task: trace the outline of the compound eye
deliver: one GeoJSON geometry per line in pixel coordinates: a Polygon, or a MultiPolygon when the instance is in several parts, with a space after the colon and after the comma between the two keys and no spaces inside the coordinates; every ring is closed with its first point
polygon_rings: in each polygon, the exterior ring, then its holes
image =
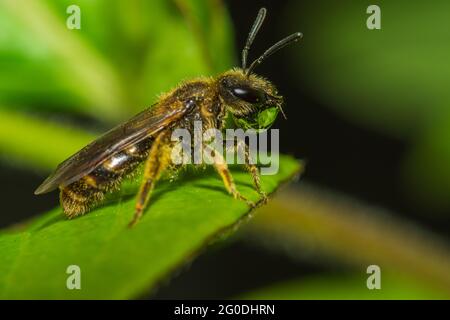
{"type": "Polygon", "coordinates": [[[261,91],[256,89],[245,87],[236,87],[231,90],[233,95],[238,98],[247,102],[253,104],[261,103],[265,101],[265,94],[261,91]]]}

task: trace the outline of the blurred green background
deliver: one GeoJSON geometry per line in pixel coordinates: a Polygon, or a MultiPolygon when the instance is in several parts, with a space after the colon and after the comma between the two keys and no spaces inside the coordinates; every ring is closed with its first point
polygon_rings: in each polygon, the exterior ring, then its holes
{"type": "Polygon", "coordinates": [[[305,35],[300,43],[283,50],[265,62],[256,72],[272,80],[286,99],[287,120],[279,119],[275,126],[281,129],[281,151],[308,161],[302,180],[282,192],[233,238],[210,249],[191,265],[148,296],[155,298],[362,298],[448,298],[450,294],[450,258],[448,244],[450,201],[450,35],[449,1],[377,1],[381,11],[381,30],[369,30],[366,26],[368,3],[363,1],[279,1],[161,0],[157,1],[55,0],[0,0],[0,169],[2,206],[0,220],[3,226],[8,226],[53,208],[58,201],[55,193],[36,198],[32,193],[41,180],[63,159],[84,145],[93,135],[102,132],[153,103],[159,93],[166,91],[182,80],[201,75],[214,75],[239,64],[240,51],[258,9],[262,6],[268,7],[268,17],[250,53],[252,59],[283,36],[299,30],[305,35]],[[383,290],[368,290],[366,269],[369,264],[381,265],[383,290]],[[76,3],[81,9],[81,30],[70,30],[66,27],[67,7],[76,3]]]}

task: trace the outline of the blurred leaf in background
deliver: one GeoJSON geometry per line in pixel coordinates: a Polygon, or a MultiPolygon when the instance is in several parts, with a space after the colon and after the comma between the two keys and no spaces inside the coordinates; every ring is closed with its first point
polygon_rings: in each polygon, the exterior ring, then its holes
{"type": "Polygon", "coordinates": [[[303,45],[290,51],[293,66],[291,75],[300,80],[301,85],[311,91],[315,99],[325,104],[344,117],[358,124],[406,141],[411,146],[403,167],[403,184],[411,202],[433,209],[450,210],[450,65],[447,60],[450,55],[450,30],[448,23],[449,2],[442,0],[431,3],[424,1],[377,1],[381,11],[381,30],[369,30],[366,25],[368,2],[343,1],[337,2],[321,0],[308,3],[290,1],[286,11],[286,30],[300,25],[305,34],[303,45]]]}
{"type": "MultiPolygon", "coordinates": [[[[116,123],[151,105],[160,93],[168,90],[182,80],[201,75],[213,75],[232,66],[234,52],[231,24],[222,1],[190,1],[186,0],[170,1],[131,1],[81,0],[77,2],[81,12],[81,30],[66,28],[67,8],[72,1],[18,0],[1,0],[0,8],[0,105],[3,115],[0,119],[0,126],[8,128],[0,131],[0,149],[7,157],[41,167],[44,162],[49,170],[70,153],[63,152],[55,158],[43,160],[42,151],[33,146],[34,141],[52,141],[58,133],[38,129],[48,127],[44,120],[26,120],[15,111],[31,111],[35,114],[52,118],[60,122],[61,114],[88,117],[104,123],[116,123]],[[12,134],[22,138],[17,140],[18,148],[13,148],[5,142],[12,134]],[[23,131],[23,121],[28,121],[32,135],[23,131]],[[16,126],[12,119],[20,119],[16,126]]],[[[75,152],[80,144],[63,147],[75,152]]],[[[55,155],[48,153],[49,158],[55,155]]]]}
{"type": "Polygon", "coordinates": [[[379,290],[375,289],[369,290],[365,285],[366,275],[345,275],[328,276],[324,277],[309,277],[299,280],[292,280],[288,282],[276,284],[269,287],[259,289],[240,296],[241,299],[260,299],[265,300],[269,299],[282,300],[313,300],[317,299],[322,300],[373,300],[380,299],[384,300],[393,299],[407,300],[428,299],[445,299],[449,296],[441,292],[431,290],[425,286],[416,283],[410,279],[399,279],[395,277],[384,277],[383,282],[387,284],[379,290]]]}
{"type": "MultiPolygon", "coordinates": [[[[309,280],[304,284],[308,287],[315,283],[325,291],[322,295],[329,298],[335,293],[354,290],[355,297],[362,293],[360,298],[369,298],[370,293],[362,292],[367,278],[366,270],[369,265],[375,264],[380,267],[382,288],[380,295],[385,298],[400,298],[403,286],[404,298],[409,297],[408,293],[409,289],[415,287],[424,289],[418,291],[424,295],[428,292],[435,292],[427,298],[438,296],[447,299],[450,295],[450,251],[445,239],[411,224],[407,221],[398,219],[394,213],[356,201],[351,198],[308,185],[303,182],[301,187],[293,187],[281,194],[266,206],[260,208],[252,223],[244,228],[250,238],[270,249],[281,250],[294,259],[302,259],[326,265],[333,265],[331,278],[327,273],[317,277],[309,284],[309,280]],[[341,284],[342,288],[326,292],[324,285],[328,280],[331,287],[341,284]],[[350,269],[351,279],[336,282],[338,271],[345,280],[350,269]],[[338,265],[345,266],[345,272],[339,269],[338,265]],[[358,278],[360,282],[359,287],[355,285],[358,278]]],[[[298,288],[299,292],[306,294],[310,291],[298,288]]],[[[310,293],[314,296],[322,290],[310,293]]],[[[350,298],[344,294],[342,298],[350,298]]]]}

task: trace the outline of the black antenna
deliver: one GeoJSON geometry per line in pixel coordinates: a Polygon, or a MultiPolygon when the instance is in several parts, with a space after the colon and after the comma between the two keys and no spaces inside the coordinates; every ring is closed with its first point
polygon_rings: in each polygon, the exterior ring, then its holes
{"type": "Polygon", "coordinates": [[[261,8],[259,11],[257,16],[250,30],[245,46],[242,51],[242,69],[245,70],[246,68],[247,60],[247,56],[250,48],[259,30],[262,25],[266,15],[267,11],[265,8],[261,8]]]}
{"type": "Polygon", "coordinates": [[[252,63],[249,68],[245,71],[247,76],[250,75],[253,70],[267,58],[274,53],[284,47],[290,44],[299,40],[303,36],[301,32],[297,32],[295,33],[290,35],[276,43],[264,52],[259,58],[252,62],[252,63]]]}

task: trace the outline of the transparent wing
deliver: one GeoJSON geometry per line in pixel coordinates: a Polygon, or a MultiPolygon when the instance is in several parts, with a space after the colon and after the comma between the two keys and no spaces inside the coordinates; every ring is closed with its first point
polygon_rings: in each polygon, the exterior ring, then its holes
{"type": "Polygon", "coordinates": [[[126,122],[110,130],[100,137],[60,164],[52,174],[36,189],[35,194],[40,194],[52,191],[59,186],[66,186],[86,175],[96,168],[100,163],[114,154],[140,141],[157,133],[169,125],[175,122],[185,115],[193,106],[192,100],[185,103],[178,102],[168,105],[156,104],[138,114],[126,122]]]}

